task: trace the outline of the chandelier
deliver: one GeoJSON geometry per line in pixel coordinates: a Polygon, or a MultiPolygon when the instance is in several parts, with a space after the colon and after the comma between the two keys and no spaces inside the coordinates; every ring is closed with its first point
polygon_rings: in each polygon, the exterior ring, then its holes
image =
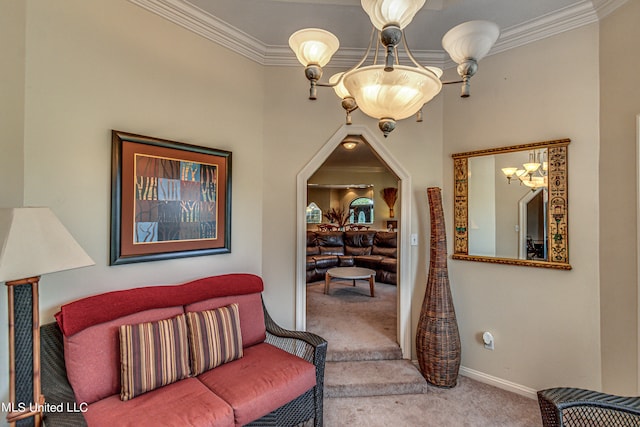
{"type": "Polygon", "coordinates": [[[364,55],[356,65],[347,71],[331,76],[328,83],[321,83],[322,69],[330,60],[339,47],[339,40],[330,32],[316,28],[308,28],[297,31],[290,36],[289,43],[298,60],[305,68],[305,74],[310,83],[309,99],[317,99],[317,87],[331,87],[342,101],[342,106],[346,112],[346,124],[351,124],[351,112],[359,108],[367,115],[378,120],[379,127],[385,137],[396,127],[396,121],[417,115],[417,121],[422,121],[421,113],[422,107],[440,92],[443,84],[462,83],[461,98],[469,97],[469,80],[477,71],[478,63],[489,51],[497,39],[500,31],[496,24],[486,21],[471,21],[458,25],[447,32],[442,39],[443,47],[458,65],[457,71],[462,80],[442,81],[442,70],[436,67],[419,65],[409,49],[403,30],[410,23],[417,12],[423,7],[425,0],[361,0],[361,4],[373,24],[369,45],[364,55]],[[398,46],[402,46],[411,65],[399,64],[398,46]],[[384,64],[378,64],[378,54],[380,50],[384,50],[384,64]],[[373,49],[373,65],[364,65],[373,49]]]}
{"type": "Polygon", "coordinates": [[[506,167],[501,169],[502,173],[506,176],[509,185],[514,177],[520,181],[520,184],[529,187],[533,191],[539,188],[547,187],[548,183],[548,162],[546,156],[546,149],[542,149],[540,150],[533,150],[529,152],[529,158],[527,163],[523,163],[521,167],[506,167]]]}

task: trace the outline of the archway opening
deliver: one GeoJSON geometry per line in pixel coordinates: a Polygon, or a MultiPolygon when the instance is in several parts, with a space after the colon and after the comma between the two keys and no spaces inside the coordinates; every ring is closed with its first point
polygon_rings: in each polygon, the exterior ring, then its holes
{"type": "MultiPolygon", "coordinates": [[[[307,278],[306,261],[307,239],[307,217],[305,213],[311,200],[323,209],[322,203],[307,198],[307,183],[331,156],[347,136],[360,138],[365,143],[379,162],[379,167],[386,168],[393,178],[398,192],[398,204],[395,208],[400,211],[391,224],[396,224],[397,236],[397,339],[404,358],[411,358],[410,314],[411,306],[411,283],[409,275],[410,258],[409,235],[410,213],[411,209],[410,198],[410,177],[382,143],[367,127],[351,125],[340,128],[300,172],[297,178],[297,225],[296,318],[296,329],[306,330],[306,288],[307,278]]],[[[384,202],[380,202],[374,209],[387,212],[373,215],[376,228],[386,229],[390,210],[384,202]]]]}

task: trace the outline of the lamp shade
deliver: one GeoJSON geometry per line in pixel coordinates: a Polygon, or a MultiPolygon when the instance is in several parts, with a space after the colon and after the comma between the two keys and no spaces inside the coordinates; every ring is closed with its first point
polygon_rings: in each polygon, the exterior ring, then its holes
{"type": "Polygon", "coordinates": [[[330,60],[339,47],[339,40],[331,33],[325,30],[314,28],[308,28],[299,30],[292,34],[289,39],[289,45],[296,55],[299,62],[305,67],[311,64],[318,65],[323,68],[330,60]]]}
{"type": "Polygon", "coordinates": [[[361,0],[362,7],[369,16],[372,23],[378,30],[382,30],[386,26],[392,24],[397,25],[400,29],[404,29],[412,20],[417,12],[423,7],[425,0],[361,0]]]}
{"type": "Polygon", "coordinates": [[[393,72],[384,72],[384,65],[374,65],[356,69],[347,73],[343,80],[345,86],[355,99],[359,107],[365,114],[379,119],[386,118],[401,120],[414,114],[426,103],[439,93],[442,87],[442,83],[434,72],[414,67],[396,65],[393,72]]]}
{"type": "Polygon", "coordinates": [[[0,281],[13,281],[49,273],[77,268],[96,264],[91,259],[74,239],[49,208],[2,208],[0,212],[0,281]]]}
{"type": "Polygon", "coordinates": [[[499,27],[494,23],[488,21],[476,20],[463,23],[453,28],[446,33],[441,41],[444,48],[455,62],[459,64],[468,59],[473,59],[478,61],[485,57],[498,38],[500,33],[499,27]]]}
{"type": "Polygon", "coordinates": [[[502,168],[501,170],[506,177],[510,178],[516,173],[517,169],[517,167],[504,167],[506,168],[502,168]]]}

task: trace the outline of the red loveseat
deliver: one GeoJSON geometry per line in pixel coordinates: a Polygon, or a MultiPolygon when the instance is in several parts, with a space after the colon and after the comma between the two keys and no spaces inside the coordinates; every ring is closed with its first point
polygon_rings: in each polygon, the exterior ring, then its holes
{"type": "MultiPolygon", "coordinates": [[[[66,408],[61,412],[44,413],[46,427],[78,425],[99,426],[128,426],[151,425],[174,426],[226,426],[259,425],[292,426],[313,419],[315,426],[322,426],[324,364],[327,342],[312,333],[289,331],[280,328],[270,319],[262,300],[263,283],[260,277],[248,274],[231,274],[205,278],[180,285],[147,287],[111,292],[85,298],[62,306],[56,317],[57,322],[42,326],[42,390],[49,408],[66,408]],[[158,324],[183,317],[200,319],[203,313],[231,313],[229,306],[235,310],[229,324],[236,327],[240,356],[200,373],[194,371],[193,357],[189,358],[191,366],[183,377],[130,398],[123,396],[125,379],[134,365],[124,362],[130,343],[122,340],[123,328],[135,328],[141,325],[158,324]]],[[[184,322],[188,334],[189,355],[194,356],[194,324],[184,322]]],[[[224,337],[220,349],[230,348],[224,337]]]]}

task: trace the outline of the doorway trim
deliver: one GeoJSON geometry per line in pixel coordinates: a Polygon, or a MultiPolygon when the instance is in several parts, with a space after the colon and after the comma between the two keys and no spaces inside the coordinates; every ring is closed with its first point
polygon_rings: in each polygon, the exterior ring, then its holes
{"type": "MultiPolygon", "coordinates": [[[[527,258],[527,227],[528,221],[527,204],[537,196],[544,189],[539,188],[534,191],[529,191],[519,200],[518,207],[519,216],[518,229],[518,258],[526,260],[527,258]]],[[[546,220],[545,222],[545,228],[546,226],[546,220]]],[[[545,234],[545,240],[547,237],[545,234]]]]}
{"type": "Polygon", "coordinates": [[[412,347],[411,330],[411,297],[413,289],[410,272],[411,262],[410,238],[411,210],[411,177],[373,132],[367,127],[360,125],[342,125],[297,175],[296,232],[296,295],[295,322],[297,330],[306,330],[306,233],[307,227],[305,214],[307,190],[307,181],[347,135],[358,135],[362,136],[385,164],[399,179],[400,212],[398,236],[398,258],[399,262],[398,281],[397,316],[397,337],[404,358],[410,359],[412,347]]]}
{"type": "MultiPolygon", "coordinates": [[[[636,258],[640,257],[640,113],[636,117],[636,200],[636,224],[637,228],[636,233],[636,258]]],[[[640,393],[640,261],[638,261],[636,269],[637,293],[636,309],[637,315],[637,329],[636,333],[637,341],[637,392],[640,393]]]]}

